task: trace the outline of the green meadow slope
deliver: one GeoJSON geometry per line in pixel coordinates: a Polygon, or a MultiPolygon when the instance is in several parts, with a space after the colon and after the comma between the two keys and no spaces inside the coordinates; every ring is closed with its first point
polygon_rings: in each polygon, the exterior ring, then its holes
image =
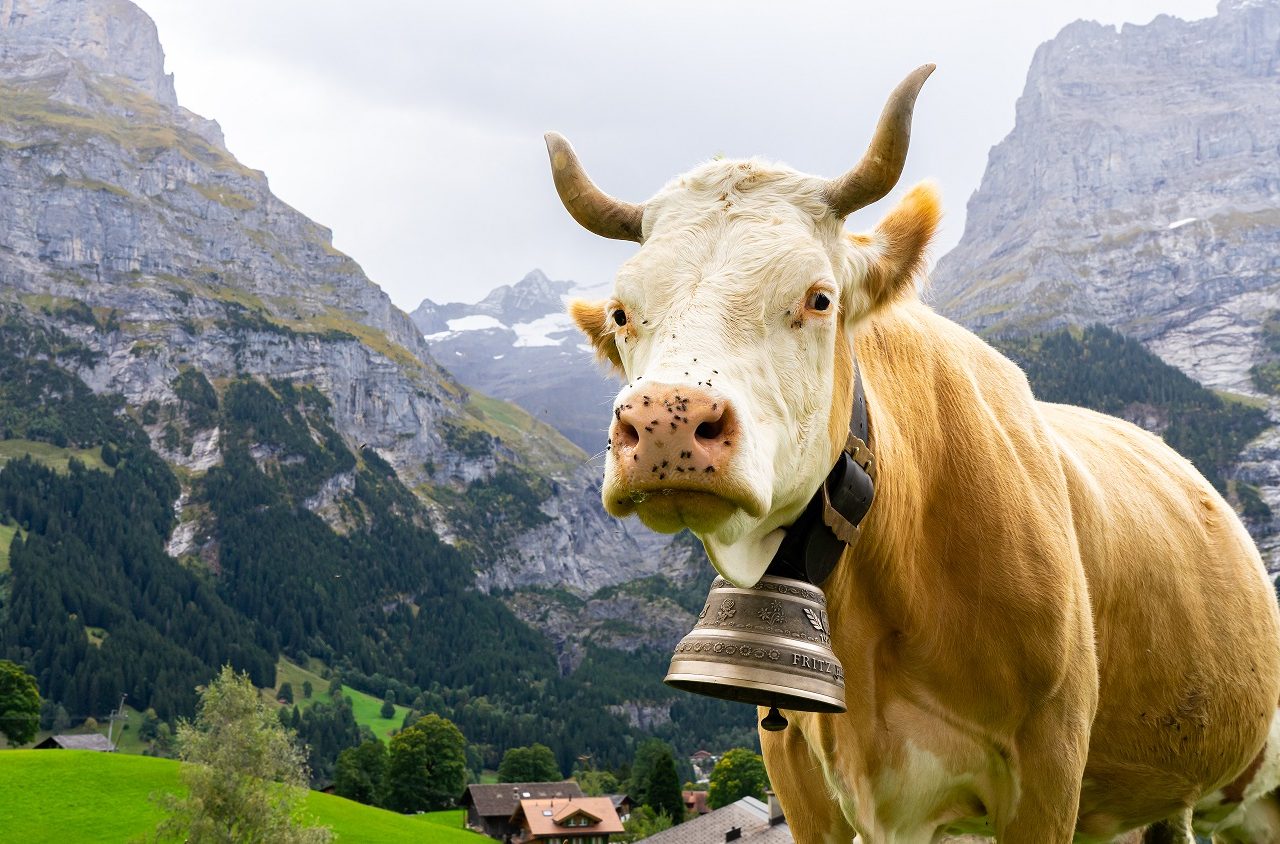
{"type": "MultiPolygon", "coordinates": [[[[163,815],[148,797],[155,792],[180,792],[179,764],[173,760],[83,751],[49,751],[15,750],[0,752],[0,841],[12,844],[101,842],[119,844],[151,832],[163,815]]],[[[317,823],[333,828],[336,841],[346,844],[394,844],[398,842],[426,842],[432,844],[481,844],[489,839],[462,829],[460,814],[456,811],[407,816],[369,807],[333,795],[311,792],[305,806],[317,823]]]]}

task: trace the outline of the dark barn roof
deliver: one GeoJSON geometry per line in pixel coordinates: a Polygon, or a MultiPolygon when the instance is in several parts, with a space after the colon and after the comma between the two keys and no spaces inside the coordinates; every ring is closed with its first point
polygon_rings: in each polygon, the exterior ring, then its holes
{"type": "Polygon", "coordinates": [[[473,804],[480,816],[501,816],[505,819],[511,817],[519,805],[520,799],[580,798],[584,796],[578,783],[572,780],[557,782],[475,784],[469,785],[462,801],[463,806],[473,804]]]}
{"type": "Polygon", "coordinates": [[[77,735],[54,735],[37,744],[34,749],[60,749],[89,750],[105,752],[114,752],[117,747],[101,734],[92,733],[77,735]]]}

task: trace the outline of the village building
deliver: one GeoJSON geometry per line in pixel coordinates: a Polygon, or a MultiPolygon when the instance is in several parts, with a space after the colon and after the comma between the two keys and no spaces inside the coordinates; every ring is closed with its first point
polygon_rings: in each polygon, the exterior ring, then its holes
{"type": "Polygon", "coordinates": [[[564,799],[584,797],[583,793],[577,781],[568,780],[556,782],[477,784],[469,785],[459,805],[466,810],[466,825],[473,830],[502,841],[512,841],[520,832],[520,827],[511,822],[522,800],[557,798],[564,799]]]}
{"type": "Polygon", "coordinates": [[[100,734],[92,733],[88,734],[74,734],[54,735],[35,745],[33,749],[59,749],[86,750],[104,752],[112,752],[116,751],[116,745],[100,734]]]}
{"type": "Polygon", "coordinates": [[[739,841],[748,844],[794,844],[794,838],[782,812],[781,805],[775,796],[770,795],[768,804],[752,797],[747,797],[641,840],[645,844],[732,844],[739,841]]]}
{"type": "Polygon", "coordinates": [[[624,829],[611,797],[594,797],[531,799],[522,799],[511,820],[521,831],[512,840],[513,844],[530,844],[535,841],[541,844],[608,844],[610,835],[622,833],[624,829]]]}
{"type": "Polygon", "coordinates": [[[707,783],[719,757],[715,756],[705,749],[700,749],[688,757],[694,772],[694,782],[699,783],[707,783]]]}
{"type": "Polygon", "coordinates": [[[619,818],[624,824],[630,819],[630,815],[634,807],[634,802],[628,795],[624,794],[607,795],[612,801],[619,818]]]}
{"type": "Polygon", "coordinates": [[[708,791],[690,790],[684,790],[682,794],[684,805],[687,813],[692,813],[698,816],[704,815],[712,811],[707,803],[708,795],[708,791]]]}

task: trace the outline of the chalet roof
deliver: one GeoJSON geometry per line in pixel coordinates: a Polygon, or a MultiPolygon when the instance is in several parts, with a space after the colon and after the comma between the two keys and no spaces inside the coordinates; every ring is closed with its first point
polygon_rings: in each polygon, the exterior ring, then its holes
{"type": "Polygon", "coordinates": [[[54,748],[108,752],[114,752],[117,747],[104,736],[96,733],[88,734],[72,734],[54,735],[43,741],[36,746],[37,749],[50,749],[54,748]]]}
{"type": "Polygon", "coordinates": [[[699,815],[705,815],[711,811],[707,803],[709,794],[707,791],[691,790],[684,790],[682,794],[684,804],[687,809],[695,812],[699,815]]]}
{"type": "Polygon", "coordinates": [[[643,844],[724,844],[726,833],[735,827],[741,830],[740,840],[746,844],[794,844],[794,839],[788,825],[784,822],[771,826],[769,822],[769,810],[767,805],[752,797],[744,797],[738,801],[675,826],[642,840],[643,844]]]}
{"type": "Polygon", "coordinates": [[[512,819],[523,824],[527,823],[533,837],[563,836],[567,833],[579,832],[591,836],[623,832],[624,828],[609,797],[579,797],[570,799],[522,799],[512,819]],[[593,822],[583,826],[567,827],[564,822],[576,816],[585,816],[593,822]]]}
{"type": "Polygon", "coordinates": [[[474,805],[478,814],[483,817],[499,816],[504,820],[513,816],[522,799],[577,798],[584,796],[577,781],[568,780],[558,782],[479,784],[469,785],[462,799],[462,806],[474,805]]]}
{"type": "Polygon", "coordinates": [[[628,794],[613,794],[611,795],[607,795],[613,803],[615,809],[620,809],[624,803],[630,804],[632,801],[628,794]]]}

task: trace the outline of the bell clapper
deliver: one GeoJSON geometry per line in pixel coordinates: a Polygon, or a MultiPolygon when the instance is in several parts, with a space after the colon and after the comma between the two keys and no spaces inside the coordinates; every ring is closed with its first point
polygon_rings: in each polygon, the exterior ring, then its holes
{"type": "Polygon", "coordinates": [[[789,724],[788,720],[779,712],[776,706],[772,706],[764,719],[760,722],[760,726],[766,730],[773,732],[781,731],[786,728],[789,724]]]}

